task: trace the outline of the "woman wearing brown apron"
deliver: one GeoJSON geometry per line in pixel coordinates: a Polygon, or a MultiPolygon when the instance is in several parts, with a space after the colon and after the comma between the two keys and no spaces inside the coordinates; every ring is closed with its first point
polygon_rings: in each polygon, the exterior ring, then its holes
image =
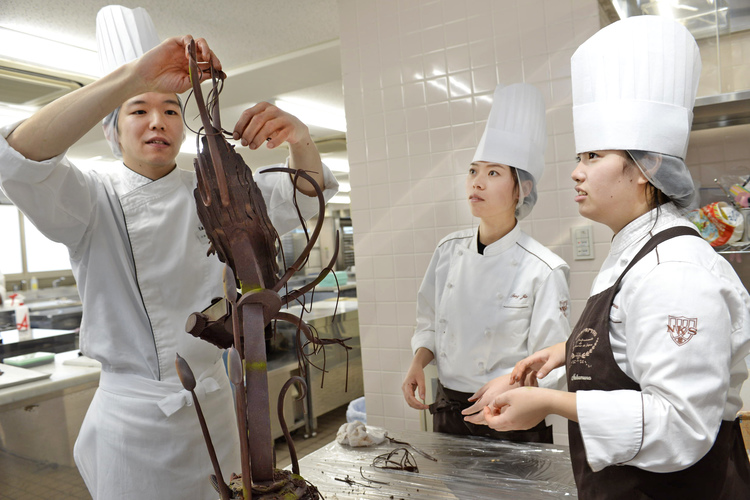
{"type": "Polygon", "coordinates": [[[466,414],[485,409],[466,419],[500,430],[528,428],[550,413],[568,417],[571,458],[580,499],[739,499],[750,498],[750,466],[735,415],[743,405],[738,393],[748,373],[744,358],[750,349],[750,296],[729,264],[702,239],[682,215],[696,193],[684,162],[701,64],[696,42],[682,25],[659,17],[639,16],[609,25],[583,44],[572,58],[573,111],[578,165],[573,174],[580,215],[609,226],[614,233],[610,252],[592,286],[591,296],[567,343],[543,350],[518,363],[509,380],[522,380],[533,372],[541,379],[554,369],[566,365],[569,393],[536,387],[524,387],[503,392],[490,385],[466,414]]]}

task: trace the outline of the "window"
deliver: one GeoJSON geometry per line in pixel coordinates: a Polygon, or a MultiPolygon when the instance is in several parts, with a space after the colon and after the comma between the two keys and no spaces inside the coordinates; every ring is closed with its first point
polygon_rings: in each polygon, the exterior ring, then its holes
{"type": "Polygon", "coordinates": [[[21,215],[16,206],[1,204],[0,210],[0,272],[14,280],[30,280],[31,276],[41,277],[45,276],[49,277],[70,274],[71,267],[67,248],[62,244],[53,242],[41,234],[26,217],[21,215]]]}
{"type": "Polygon", "coordinates": [[[0,205],[0,233],[2,236],[0,239],[0,272],[4,274],[17,274],[23,272],[19,215],[19,211],[13,205],[0,205]]]}
{"type": "Polygon", "coordinates": [[[48,271],[68,270],[71,269],[67,247],[59,243],[53,242],[47,238],[24,216],[23,221],[27,266],[27,270],[30,274],[48,271]]]}

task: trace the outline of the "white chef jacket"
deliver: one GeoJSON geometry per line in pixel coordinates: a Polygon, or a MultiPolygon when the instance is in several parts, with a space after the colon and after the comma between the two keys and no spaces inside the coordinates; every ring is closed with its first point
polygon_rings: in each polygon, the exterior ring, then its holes
{"type": "MultiPolygon", "coordinates": [[[[74,450],[77,464],[93,498],[216,499],[216,495],[207,478],[213,471],[190,395],[181,386],[175,368],[176,352],[188,361],[198,381],[197,391],[225,476],[240,471],[238,434],[231,390],[221,360],[222,350],[183,331],[188,314],[204,309],[213,297],[223,296],[223,265],[215,255],[206,258],[209,242],[197,216],[193,194],[196,183],[195,173],[177,169],[155,182],[121,165],[105,171],[80,171],[62,155],[42,162],[29,161],[9,146],[5,139],[15,126],[0,128],[0,185],[12,201],[50,239],[67,245],[83,306],[80,351],[102,363],[101,383],[87,414],[74,450]]],[[[264,196],[270,217],[280,235],[299,224],[292,200],[294,189],[288,174],[273,173],[253,175],[264,196]]],[[[299,194],[297,200],[304,215],[317,213],[318,199],[299,194]]],[[[324,168],[326,200],[336,193],[337,183],[330,171],[324,168]]]]}
{"type": "MultiPolygon", "coordinates": [[[[664,242],[640,261],[625,275],[610,311],[610,339],[615,360],[620,368],[641,387],[641,391],[577,391],[578,418],[589,465],[596,471],[613,464],[625,464],[656,472],[670,472],[685,469],[703,457],[713,445],[722,420],[733,420],[742,403],[739,392],[748,374],[744,359],[750,348],[750,296],[729,263],[701,238],[683,235],[664,242]],[[686,344],[678,345],[671,337],[667,326],[681,317],[696,321],[697,332],[686,344]]],[[[611,287],[636,254],[654,234],[675,226],[692,226],[670,202],[632,221],[613,238],[610,252],[593,284],[591,296],[611,287]]]]}
{"type": "MultiPolygon", "coordinates": [[[[517,224],[508,234],[486,247],[483,254],[477,252],[477,229],[468,229],[452,233],[441,240],[434,253],[418,293],[417,308],[417,325],[411,344],[414,352],[424,346],[434,354],[440,381],[447,388],[462,392],[474,392],[491,379],[509,373],[518,361],[543,348],[567,340],[570,333],[569,316],[569,266],[558,256],[523,232],[517,224]]],[[[542,387],[560,388],[565,370],[555,370],[539,382],[542,387]]]]}

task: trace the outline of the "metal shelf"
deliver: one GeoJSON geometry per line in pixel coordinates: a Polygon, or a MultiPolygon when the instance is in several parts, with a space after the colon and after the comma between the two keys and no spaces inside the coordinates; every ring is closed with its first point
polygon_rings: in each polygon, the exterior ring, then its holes
{"type": "Polygon", "coordinates": [[[750,254],[750,242],[745,242],[741,245],[725,245],[716,249],[717,252],[723,255],[734,254],[750,254]]]}

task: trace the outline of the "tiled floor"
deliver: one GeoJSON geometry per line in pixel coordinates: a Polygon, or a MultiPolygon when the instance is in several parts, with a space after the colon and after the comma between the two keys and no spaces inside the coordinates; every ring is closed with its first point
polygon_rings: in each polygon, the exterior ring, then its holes
{"type": "MultiPolygon", "coordinates": [[[[76,468],[61,466],[57,464],[41,463],[24,459],[0,450],[0,500],[29,500],[54,498],[56,500],[92,500],[76,468]]],[[[317,435],[305,440],[302,429],[292,433],[298,457],[301,458],[333,440],[340,425],[346,421],[346,406],[342,406],[318,418],[317,435]]],[[[275,444],[278,468],[287,467],[291,462],[285,440],[281,438],[275,444]]]]}

